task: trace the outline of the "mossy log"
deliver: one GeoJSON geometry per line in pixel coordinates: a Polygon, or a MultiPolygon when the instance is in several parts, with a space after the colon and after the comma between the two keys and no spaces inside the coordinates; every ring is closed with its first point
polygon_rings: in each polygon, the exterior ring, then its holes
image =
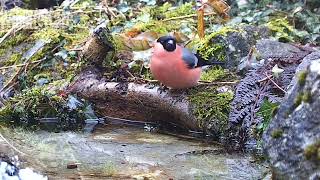
{"type": "Polygon", "coordinates": [[[95,64],[97,66],[102,66],[103,62],[106,58],[109,52],[114,52],[115,48],[112,42],[113,41],[111,36],[107,36],[109,35],[109,31],[105,28],[99,27],[101,28],[96,28],[96,29],[91,37],[86,43],[82,49],[82,53],[81,54],[84,59],[88,60],[91,64],[95,64]]]}
{"type": "MultiPolygon", "coordinates": [[[[111,64],[105,61],[115,61],[115,59],[108,54],[115,54],[117,50],[118,45],[108,32],[107,28],[99,28],[87,42],[83,49],[82,54],[88,63],[79,75],[77,75],[74,82],[69,87],[67,92],[78,95],[81,97],[94,103],[96,110],[103,116],[110,116],[115,118],[119,118],[140,121],[155,122],[161,124],[172,124],[177,126],[186,130],[203,131],[218,138],[223,135],[227,127],[227,119],[229,111],[229,106],[233,97],[232,88],[221,82],[221,85],[215,84],[205,84],[194,88],[182,90],[171,90],[162,88],[161,86],[148,83],[144,83],[133,82],[125,78],[118,82],[111,81],[110,78],[103,76],[110,68],[104,65],[111,64]],[[223,89],[228,91],[220,91],[219,88],[223,89]]],[[[224,70],[219,69],[204,73],[207,77],[210,73],[214,77],[219,73],[219,77],[224,70]]]]}
{"type": "Polygon", "coordinates": [[[192,106],[185,95],[178,92],[174,92],[171,90],[163,90],[158,86],[147,84],[113,82],[109,82],[101,76],[99,71],[96,69],[90,69],[78,75],[79,78],[69,87],[68,91],[71,93],[75,93],[86,99],[87,99],[94,103],[96,108],[101,115],[133,120],[153,122],[168,122],[176,124],[181,127],[192,130],[199,130],[200,128],[195,117],[192,113],[192,106]]]}

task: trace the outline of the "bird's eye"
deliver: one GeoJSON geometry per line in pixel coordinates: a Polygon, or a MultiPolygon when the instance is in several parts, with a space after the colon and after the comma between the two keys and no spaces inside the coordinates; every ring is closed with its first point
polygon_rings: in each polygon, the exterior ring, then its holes
{"type": "Polygon", "coordinates": [[[165,50],[169,51],[170,52],[174,51],[176,48],[176,44],[174,40],[170,40],[166,41],[163,45],[165,50]]]}

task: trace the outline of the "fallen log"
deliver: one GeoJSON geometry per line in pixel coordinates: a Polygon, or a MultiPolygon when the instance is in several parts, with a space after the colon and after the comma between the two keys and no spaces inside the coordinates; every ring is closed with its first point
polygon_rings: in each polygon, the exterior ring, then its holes
{"type": "Polygon", "coordinates": [[[94,103],[97,110],[103,116],[109,116],[126,119],[133,119],[133,120],[163,123],[164,122],[173,123],[190,130],[200,130],[200,128],[195,117],[192,113],[192,107],[186,96],[182,93],[168,90],[163,90],[158,86],[147,84],[141,84],[130,82],[109,82],[104,78],[102,77],[97,69],[92,69],[81,73],[78,78],[69,89],[69,93],[75,93],[84,98],[94,103]]]}
{"type": "MultiPolygon", "coordinates": [[[[153,85],[149,82],[145,83],[132,82],[128,77],[122,77],[121,69],[117,72],[111,73],[121,76],[121,77],[112,78],[104,76],[105,73],[110,73],[110,61],[116,61],[115,57],[118,46],[105,28],[97,28],[92,37],[87,42],[82,49],[82,57],[86,60],[87,64],[76,77],[74,81],[67,90],[68,93],[76,94],[81,97],[93,103],[96,111],[102,116],[146,122],[154,122],[184,129],[184,130],[201,131],[219,138],[224,134],[227,129],[230,103],[233,97],[233,87],[235,83],[224,82],[220,84],[215,82],[208,83],[203,83],[197,87],[184,90],[166,90],[158,85],[153,85]]],[[[234,80],[233,76],[225,76],[228,78],[234,80]]]]}

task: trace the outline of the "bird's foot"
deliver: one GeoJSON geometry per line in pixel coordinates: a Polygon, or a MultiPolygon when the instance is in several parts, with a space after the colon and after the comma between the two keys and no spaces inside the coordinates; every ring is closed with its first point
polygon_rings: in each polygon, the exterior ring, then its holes
{"type": "Polygon", "coordinates": [[[158,90],[160,93],[161,94],[163,92],[170,90],[169,88],[162,84],[161,83],[158,89],[158,90]]]}

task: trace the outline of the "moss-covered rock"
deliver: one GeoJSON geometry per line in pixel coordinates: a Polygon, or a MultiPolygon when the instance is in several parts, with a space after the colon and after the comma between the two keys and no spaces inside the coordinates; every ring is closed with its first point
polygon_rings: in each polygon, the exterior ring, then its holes
{"type": "Polygon", "coordinates": [[[228,71],[219,66],[215,67],[213,67],[206,71],[203,71],[201,75],[200,80],[204,81],[211,82],[221,79],[222,79],[227,76],[228,73],[225,71],[228,71]]]}
{"type": "MultiPolygon", "coordinates": [[[[72,48],[79,48],[84,41],[90,36],[90,28],[94,27],[96,23],[90,18],[91,14],[94,18],[96,12],[92,11],[80,12],[84,15],[80,17],[78,12],[67,16],[63,11],[54,11],[50,12],[37,10],[33,11],[16,8],[6,12],[0,18],[0,25],[8,22],[8,29],[11,29],[10,25],[15,23],[15,17],[25,18],[26,22],[33,24],[34,28],[29,30],[27,25],[21,30],[9,35],[0,45],[0,62],[1,66],[10,66],[5,69],[6,75],[4,79],[5,84],[9,82],[13,83],[18,82],[14,90],[9,89],[10,95],[16,94],[14,98],[8,99],[5,105],[1,110],[1,114],[2,120],[11,124],[37,128],[42,118],[54,118],[58,119],[59,125],[58,129],[76,129],[83,125],[84,118],[84,114],[77,110],[70,110],[67,106],[67,100],[57,95],[59,91],[51,91],[52,87],[60,87],[62,82],[69,83],[71,79],[75,76],[75,72],[83,62],[79,59],[77,51],[68,50],[72,48]],[[13,82],[9,81],[16,72],[13,65],[17,65],[25,69],[19,73],[13,82]],[[35,14],[41,14],[41,18],[31,18],[35,14]],[[44,42],[40,48],[36,48],[39,41],[44,42]],[[24,62],[29,62],[28,66],[22,66],[24,62]],[[62,17],[64,25],[60,26],[62,17]],[[30,51],[33,53],[26,54],[30,51]]],[[[5,33],[8,30],[4,29],[5,33]]]]}
{"type": "MultiPolygon", "coordinates": [[[[58,94],[58,89],[55,89],[56,87],[46,85],[41,87],[40,86],[36,86],[31,89],[24,90],[23,92],[8,100],[6,106],[0,109],[0,121],[8,124],[9,125],[21,126],[33,129],[38,129],[42,126],[46,126],[46,122],[41,122],[47,119],[57,119],[53,123],[57,126],[53,129],[48,130],[76,130],[79,128],[81,128],[84,123],[85,117],[83,110],[83,104],[81,105],[75,104],[75,107],[74,107],[68,103],[78,103],[76,102],[70,102],[72,97],[66,98],[58,94]]],[[[59,84],[63,85],[65,82],[59,80],[59,84]]]]}
{"type": "Polygon", "coordinates": [[[194,89],[189,93],[188,98],[191,103],[193,107],[193,113],[197,120],[200,127],[205,130],[205,132],[215,138],[220,138],[225,135],[225,131],[227,130],[229,110],[230,110],[230,104],[233,98],[233,92],[228,91],[226,92],[219,92],[218,89],[220,87],[207,87],[203,89],[194,89]]]}
{"type": "Polygon", "coordinates": [[[320,140],[317,140],[317,141],[305,147],[304,151],[304,155],[307,160],[311,160],[318,161],[320,164],[320,140]]]}
{"type": "Polygon", "coordinates": [[[225,62],[225,66],[229,69],[233,69],[233,70],[237,69],[239,64],[242,59],[247,56],[250,50],[256,43],[259,39],[268,37],[269,34],[265,27],[257,27],[247,26],[239,26],[235,27],[229,26],[224,27],[212,33],[207,36],[202,40],[196,40],[189,44],[189,48],[195,48],[200,55],[205,59],[211,61],[221,61],[225,62]]]}
{"type": "MultiPolygon", "coordinates": [[[[298,78],[296,78],[296,82],[285,97],[276,115],[271,122],[267,130],[263,135],[264,145],[264,149],[272,167],[274,178],[279,179],[314,179],[317,175],[320,169],[319,146],[320,148],[320,129],[318,128],[320,124],[319,117],[320,106],[319,95],[320,95],[319,86],[320,81],[319,76],[320,69],[318,65],[320,64],[319,52],[314,52],[305,57],[305,60],[308,60],[309,65],[304,68],[300,69],[303,73],[303,86],[298,82],[298,78]]],[[[296,76],[300,76],[302,75],[297,73],[296,76]]]]}

